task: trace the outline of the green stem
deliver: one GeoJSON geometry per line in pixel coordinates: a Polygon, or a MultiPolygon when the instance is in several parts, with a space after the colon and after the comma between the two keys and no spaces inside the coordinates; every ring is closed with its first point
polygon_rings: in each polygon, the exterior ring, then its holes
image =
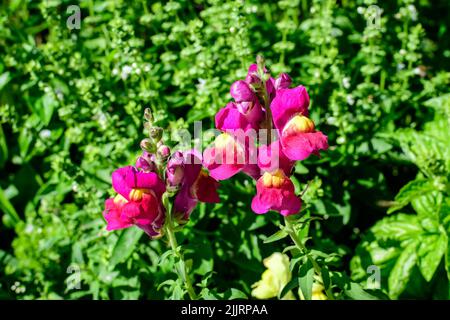
{"type": "Polygon", "coordinates": [[[179,270],[178,268],[179,275],[182,279],[191,300],[197,300],[198,298],[195,292],[191,281],[188,272],[187,268],[182,251],[178,247],[178,243],[174,231],[174,227],[172,219],[171,214],[166,215],[166,221],[165,230],[169,240],[170,245],[174,253],[177,257],[179,259],[178,264],[179,262],[179,270]]]}
{"type": "MultiPolygon", "coordinates": [[[[299,238],[291,222],[288,218],[283,219],[285,222],[286,230],[292,240],[299,250],[305,254],[307,258],[311,263],[317,275],[319,275],[322,280],[322,273],[320,265],[316,262],[309,252],[308,250],[299,238]]],[[[329,287],[326,289],[326,293],[327,297],[331,300],[334,300],[334,297],[329,287]]]]}

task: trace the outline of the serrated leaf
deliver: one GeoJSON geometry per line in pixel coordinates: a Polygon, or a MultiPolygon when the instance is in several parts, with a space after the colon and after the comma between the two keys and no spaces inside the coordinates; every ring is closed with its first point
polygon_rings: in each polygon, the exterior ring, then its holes
{"type": "Polygon", "coordinates": [[[447,249],[447,239],[446,235],[434,234],[436,235],[425,235],[421,237],[421,241],[419,245],[417,253],[419,258],[418,263],[419,268],[421,272],[425,279],[429,282],[432,278],[441,261],[443,256],[447,249]]]}
{"type": "Polygon", "coordinates": [[[269,243],[277,241],[282,239],[289,235],[288,234],[284,229],[278,231],[269,237],[264,240],[263,242],[265,243],[269,243]]]}
{"type": "Polygon", "coordinates": [[[413,269],[417,261],[417,255],[416,250],[417,246],[417,242],[414,241],[407,246],[400,255],[390,273],[388,280],[389,296],[395,299],[404,291],[408,282],[413,269]]]}
{"type": "Polygon", "coordinates": [[[374,227],[371,228],[371,232],[374,234],[377,239],[381,239],[385,240],[390,239],[394,240],[399,241],[407,240],[418,236],[424,232],[420,224],[418,217],[416,215],[398,214],[391,217],[387,217],[376,223],[374,227]]]}
{"type": "Polygon", "coordinates": [[[136,245],[144,233],[142,230],[136,227],[133,227],[123,230],[113,250],[111,258],[109,262],[111,269],[117,264],[126,260],[132,253],[136,249],[136,245]]]}
{"type": "Polygon", "coordinates": [[[416,198],[424,195],[435,190],[435,187],[432,181],[428,179],[417,179],[410,182],[403,187],[399,192],[395,198],[395,205],[388,209],[388,214],[389,214],[402,208],[408,204],[416,198]]]}

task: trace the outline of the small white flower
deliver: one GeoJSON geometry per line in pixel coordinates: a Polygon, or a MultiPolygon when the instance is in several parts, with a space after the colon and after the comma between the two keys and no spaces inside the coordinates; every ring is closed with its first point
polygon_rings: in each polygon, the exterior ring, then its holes
{"type": "Polygon", "coordinates": [[[29,234],[33,232],[34,228],[35,227],[31,224],[27,224],[26,228],[25,229],[25,233],[29,234]]]}
{"type": "Polygon", "coordinates": [[[407,53],[405,49],[402,49],[399,51],[400,55],[404,55],[403,56],[407,54],[405,53],[407,53]]]}
{"type": "Polygon", "coordinates": [[[331,116],[332,117],[328,117],[326,121],[329,125],[332,125],[336,123],[336,118],[331,116]]]}
{"type": "Polygon", "coordinates": [[[39,134],[40,138],[45,139],[49,138],[51,135],[51,131],[47,129],[43,129],[45,130],[41,130],[39,134]]]}
{"type": "Polygon", "coordinates": [[[405,64],[401,63],[400,62],[397,66],[397,70],[403,70],[405,68],[405,64]]]}
{"type": "Polygon", "coordinates": [[[363,14],[365,10],[364,9],[363,7],[358,7],[357,10],[358,15],[359,14],[363,14]]]}
{"type": "Polygon", "coordinates": [[[132,67],[128,65],[125,65],[122,69],[121,76],[122,80],[126,80],[131,73],[132,71],[132,67]]]}
{"type": "Polygon", "coordinates": [[[337,138],[336,141],[338,144],[344,144],[346,141],[345,137],[341,136],[337,138]]]}
{"type": "Polygon", "coordinates": [[[352,105],[356,102],[355,101],[352,95],[348,94],[346,98],[347,104],[352,105]]]}
{"type": "Polygon", "coordinates": [[[345,76],[342,80],[342,84],[344,88],[348,89],[350,86],[350,78],[346,77],[345,76]]]}

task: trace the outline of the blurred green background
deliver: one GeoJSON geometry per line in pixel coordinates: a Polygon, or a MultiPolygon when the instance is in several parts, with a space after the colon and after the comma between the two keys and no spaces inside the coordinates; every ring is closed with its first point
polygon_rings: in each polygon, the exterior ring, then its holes
{"type": "MultiPolygon", "coordinates": [[[[134,162],[139,152],[139,142],[143,137],[143,109],[149,106],[173,145],[178,141],[169,133],[181,128],[192,130],[194,121],[203,120],[203,128],[213,127],[213,115],[230,100],[229,85],[244,76],[258,53],[264,56],[273,75],[288,71],[295,85],[304,84],[312,98],[311,113],[320,130],[329,135],[330,151],[297,165],[294,181],[300,191],[309,180],[305,214],[321,218],[310,223],[308,247],[334,256],[327,262],[329,269],[347,275],[364,286],[370,264],[381,268],[381,289],[389,298],[448,299],[450,210],[449,194],[450,146],[450,84],[450,4],[447,0],[347,1],[287,1],[81,1],[1,1],[0,12],[0,299],[154,299],[179,298],[181,293],[174,280],[173,261],[160,256],[168,249],[164,241],[150,241],[138,230],[107,233],[102,215],[104,200],[111,194],[110,175],[115,168],[134,162]],[[70,29],[67,25],[70,4],[81,8],[81,29],[70,29]],[[71,288],[76,278],[79,267],[81,280],[78,288],[71,288]],[[371,16],[370,6],[381,9],[379,17],[371,16]]],[[[276,230],[281,217],[274,213],[256,217],[249,208],[255,184],[244,176],[221,183],[221,204],[198,206],[188,226],[178,235],[188,251],[196,281],[204,287],[203,298],[249,297],[251,286],[263,272],[262,259],[290,244],[288,240],[264,245],[263,240],[276,230]]]]}

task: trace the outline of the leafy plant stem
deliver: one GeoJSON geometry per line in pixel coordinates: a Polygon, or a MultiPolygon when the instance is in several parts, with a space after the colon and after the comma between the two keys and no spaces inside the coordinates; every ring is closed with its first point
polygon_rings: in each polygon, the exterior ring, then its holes
{"type": "Polygon", "coordinates": [[[165,231],[169,241],[171,248],[178,259],[179,267],[177,271],[184,283],[185,288],[187,291],[191,300],[197,300],[198,298],[195,292],[191,281],[188,273],[187,266],[185,261],[183,252],[179,246],[175,235],[173,222],[172,219],[171,214],[167,214],[166,218],[165,231]]]}
{"type": "MultiPolygon", "coordinates": [[[[309,252],[309,251],[302,242],[299,238],[292,223],[289,219],[285,217],[284,222],[285,220],[285,229],[288,234],[294,243],[301,252],[303,252],[312,265],[315,271],[320,277],[322,280],[322,271],[320,266],[314,259],[309,252]]],[[[326,293],[327,297],[331,300],[334,300],[334,297],[329,288],[326,289],[326,293]]]]}

